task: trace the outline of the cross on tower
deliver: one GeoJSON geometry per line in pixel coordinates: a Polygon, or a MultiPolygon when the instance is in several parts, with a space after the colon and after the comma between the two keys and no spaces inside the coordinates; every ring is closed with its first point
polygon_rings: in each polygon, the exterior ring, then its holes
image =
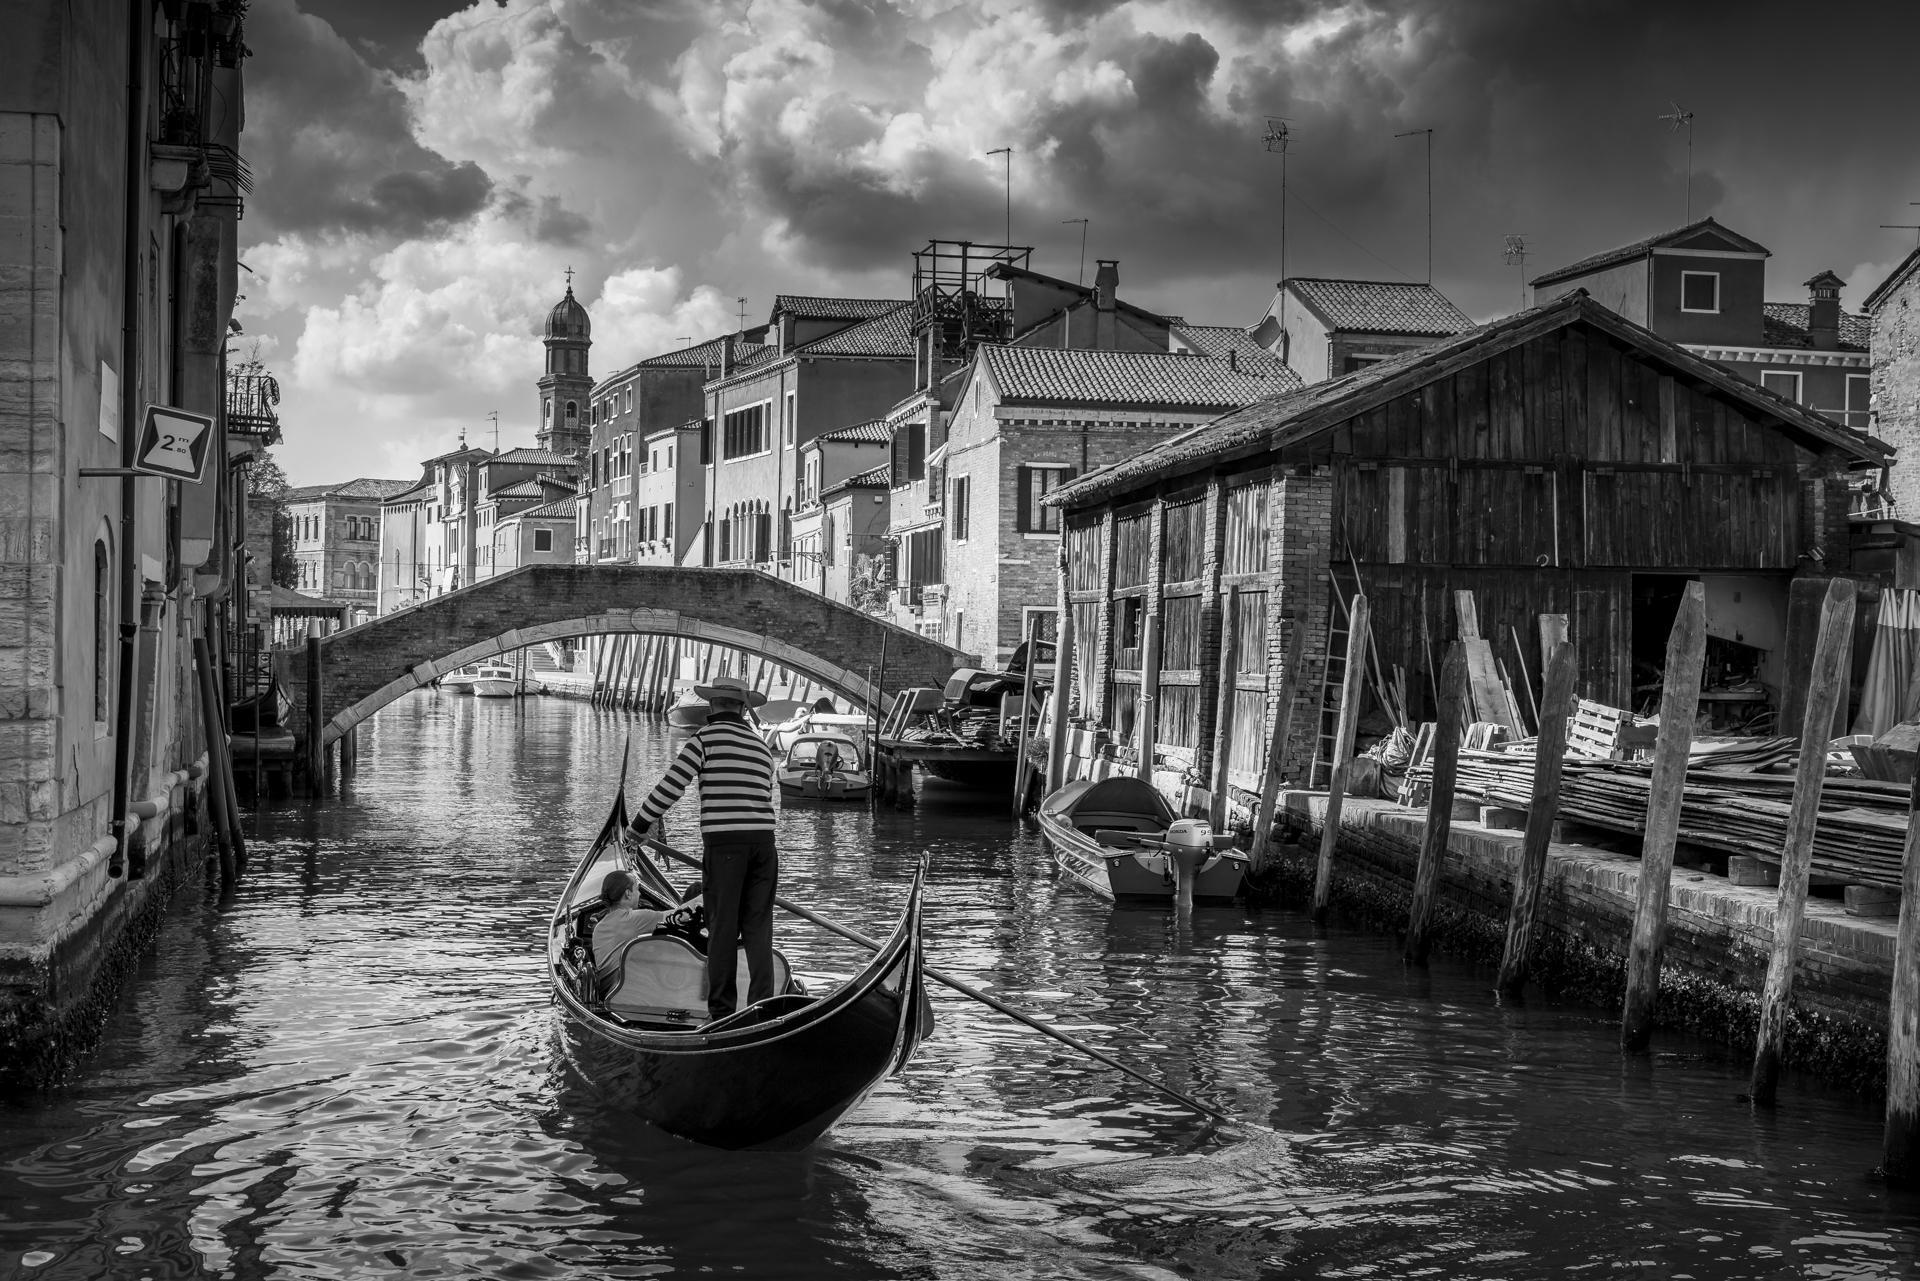
{"type": "Polygon", "coordinates": [[[574,269],[569,266],[564,269],[564,273],[566,277],[568,288],[570,292],[571,283],[574,273],[574,269]]]}

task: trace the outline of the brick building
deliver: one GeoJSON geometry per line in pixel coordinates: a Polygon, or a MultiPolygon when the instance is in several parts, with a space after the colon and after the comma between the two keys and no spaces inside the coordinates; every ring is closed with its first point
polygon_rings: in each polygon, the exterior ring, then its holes
{"type": "MultiPolygon", "coordinates": [[[[677,564],[690,548],[701,523],[705,473],[699,456],[699,423],[704,402],[703,385],[717,374],[725,355],[726,339],[714,339],[637,362],[593,386],[587,405],[590,432],[581,508],[582,563],[632,563],[677,564]]],[[[747,335],[736,335],[731,346],[734,358],[759,350],[760,344],[747,335]]]]}
{"type": "Polygon", "coordinates": [[[1296,372],[1307,383],[1323,381],[1471,328],[1474,322],[1431,284],[1297,277],[1282,281],[1264,316],[1251,329],[1252,340],[1296,372]]]}
{"type": "MultiPolygon", "coordinates": [[[[1579,662],[1578,693],[1613,706],[1633,706],[1648,664],[1657,672],[1685,582],[1698,578],[1708,594],[1708,673],[1757,674],[1763,688],[1781,689],[1787,606],[1795,578],[1849,572],[1849,477],[1884,465],[1888,446],[1787,401],[1576,293],[1477,330],[1257,403],[1050,493],[1067,525],[1062,586],[1074,615],[1074,702],[1079,718],[1135,754],[1151,708],[1154,752],[1164,772],[1195,768],[1219,796],[1256,789],[1294,630],[1304,630],[1305,671],[1281,773],[1304,780],[1331,726],[1324,667],[1345,599],[1358,587],[1370,598],[1376,672],[1402,674],[1410,716],[1431,720],[1433,668],[1455,631],[1453,592],[1474,593],[1480,629],[1510,673],[1542,671],[1539,617],[1564,614],[1579,662]],[[1231,674],[1220,671],[1229,648],[1239,656],[1231,674]]],[[[1368,684],[1361,716],[1381,722],[1378,691],[1368,684]]],[[[1720,692],[1760,712],[1745,681],[1720,692]]]]}
{"type": "Polygon", "coordinates": [[[288,493],[285,507],[291,520],[292,548],[297,573],[293,588],[308,596],[343,603],[356,610],[378,612],[383,513],[385,500],[416,487],[414,481],[359,478],[339,484],[298,487],[288,493]]]}
{"type": "Polygon", "coordinates": [[[1895,446],[1904,458],[1891,469],[1890,485],[1895,515],[1909,522],[1920,521],[1920,463],[1912,460],[1920,451],[1920,249],[1914,251],[1864,299],[1863,308],[1870,320],[1870,371],[1875,435],[1895,446]]]}

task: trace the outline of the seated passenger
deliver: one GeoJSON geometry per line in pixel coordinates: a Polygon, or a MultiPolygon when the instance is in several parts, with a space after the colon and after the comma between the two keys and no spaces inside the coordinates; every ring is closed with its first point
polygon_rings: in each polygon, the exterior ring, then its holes
{"type": "Polygon", "coordinates": [[[633,939],[652,933],[676,913],[642,907],[639,883],[634,874],[622,868],[607,873],[602,882],[601,899],[605,907],[593,930],[592,947],[598,973],[604,978],[616,967],[622,946],[633,939]]]}

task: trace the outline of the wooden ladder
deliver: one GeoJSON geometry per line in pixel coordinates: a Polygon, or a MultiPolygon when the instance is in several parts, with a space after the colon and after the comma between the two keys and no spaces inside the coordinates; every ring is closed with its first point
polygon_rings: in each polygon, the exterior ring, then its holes
{"type": "Polygon", "coordinates": [[[1351,594],[1340,583],[1337,567],[1329,566],[1329,590],[1331,602],[1328,613],[1328,632],[1317,730],[1308,786],[1318,788],[1330,783],[1338,727],[1340,694],[1345,678],[1345,666],[1348,643],[1351,594]]]}

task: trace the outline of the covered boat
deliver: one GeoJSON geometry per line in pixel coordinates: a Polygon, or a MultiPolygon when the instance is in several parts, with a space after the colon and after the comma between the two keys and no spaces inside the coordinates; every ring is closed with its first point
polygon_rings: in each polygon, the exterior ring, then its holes
{"type": "MultiPolygon", "coordinates": [[[[1167,831],[1178,820],[1167,800],[1147,782],[1133,775],[1116,775],[1103,779],[1072,782],[1045,798],[1038,809],[1039,826],[1062,872],[1094,892],[1115,900],[1172,902],[1175,894],[1175,867],[1166,846],[1167,831]]],[[[1194,899],[1231,900],[1239,891],[1246,866],[1244,853],[1215,844],[1200,864],[1194,880],[1194,899]]]]}
{"type": "Polygon", "coordinates": [[[477,697],[499,698],[516,696],[519,692],[519,684],[516,672],[512,667],[494,664],[480,666],[471,682],[471,692],[477,697]]]}
{"type": "Polygon", "coordinates": [[[579,1074],[609,1102],[664,1130],[699,1143],[725,1148],[795,1148],[812,1142],[884,1079],[902,1069],[932,1027],[921,946],[922,862],[897,925],[859,974],[816,997],[791,978],[783,958],[776,958],[783,990],[716,1022],[705,1011],[703,947],[691,936],[664,930],[626,943],[617,959],[592,956],[592,931],[602,909],[597,890],[606,872],[622,866],[637,875],[648,907],[671,908],[683,901],[652,857],[629,855],[620,844],[628,813],[622,795],[561,895],[550,926],[548,958],[563,1051],[579,1074]]]}
{"type": "Polygon", "coordinates": [[[437,684],[440,689],[453,694],[468,694],[473,692],[473,685],[481,669],[481,665],[469,664],[457,669],[446,673],[438,678],[437,684]]]}
{"type": "Polygon", "coordinates": [[[867,800],[871,793],[871,775],[858,744],[853,739],[837,734],[806,733],[793,738],[775,773],[784,800],[867,800]]]}
{"type": "Polygon", "coordinates": [[[667,719],[670,726],[685,729],[699,728],[706,723],[710,705],[690,687],[682,691],[678,698],[667,710],[667,719]]]}

